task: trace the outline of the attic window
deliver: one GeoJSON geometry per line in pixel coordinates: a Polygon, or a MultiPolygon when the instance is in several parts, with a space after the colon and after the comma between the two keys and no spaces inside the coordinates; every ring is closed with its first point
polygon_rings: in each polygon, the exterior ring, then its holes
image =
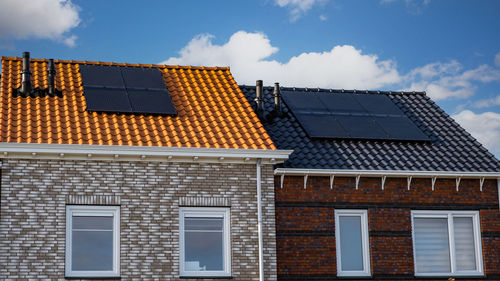
{"type": "Polygon", "coordinates": [[[110,66],[80,65],[80,69],[82,77],[82,82],[88,111],[116,113],[156,114],[163,115],[176,115],[177,113],[170,96],[160,71],[156,68],[126,67],[110,66]]]}

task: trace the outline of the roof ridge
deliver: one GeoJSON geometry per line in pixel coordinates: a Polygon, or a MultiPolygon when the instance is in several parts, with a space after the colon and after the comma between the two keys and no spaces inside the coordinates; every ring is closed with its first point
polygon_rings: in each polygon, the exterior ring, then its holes
{"type": "MultiPolygon", "coordinates": [[[[97,61],[91,61],[69,60],[65,60],[55,59],[54,62],[57,63],[83,64],[92,65],[120,66],[131,67],[146,67],[155,68],[178,69],[203,70],[230,70],[230,66],[223,66],[225,67],[219,66],[212,67],[202,66],[193,66],[171,65],[152,64],[130,63],[105,62],[97,61]]],[[[1,60],[19,61],[23,59],[20,57],[11,57],[1,56],[1,60]]],[[[31,62],[48,62],[48,59],[37,59],[31,58],[31,62]]]]}
{"type": "MultiPolygon", "coordinates": [[[[280,90],[296,91],[315,92],[348,93],[371,94],[411,94],[426,95],[426,91],[398,91],[376,90],[370,90],[348,89],[332,89],[316,87],[317,88],[300,87],[296,87],[280,86],[280,90]]],[[[238,85],[241,87],[255,88],[255,86],[249,85],[238,85]]],[[[264,86],[264,88],[269,89],[273,89],[273,86],[264,86]]]]}

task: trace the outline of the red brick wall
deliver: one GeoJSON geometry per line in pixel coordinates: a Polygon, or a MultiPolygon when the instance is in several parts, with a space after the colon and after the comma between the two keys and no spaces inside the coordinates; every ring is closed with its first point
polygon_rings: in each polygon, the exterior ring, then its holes
{"type": "Polygon", "coordinates": [[[485,180],[482,193],[479,187],[479,180],[463,179],[457,192],[455,179],[438,179],[433,190],[430,178],[426,179],[420,178],[413,179],[408,191],[406,178],[388,178],[382,191],[380,178],[360,178],[359,189],[355,189],[355,177],[343,177],[335,178],[334,185],[330,190],[330,177],[309,177],[304,190],[304,176],[286,176],[281,189],[280,176],[275,176],[278,280],[337,280],[335,241],[335,230],[334,213],[335,209],[368,209],[372,279],[397,280],[416,280],[414,276],[413,249],[411,231],[411,210],[476,210],[480,212],[484,266],[486,277],[481,279],[500,280],[500,212],[498,208],[498,192],[496,180],[485,180]]]}

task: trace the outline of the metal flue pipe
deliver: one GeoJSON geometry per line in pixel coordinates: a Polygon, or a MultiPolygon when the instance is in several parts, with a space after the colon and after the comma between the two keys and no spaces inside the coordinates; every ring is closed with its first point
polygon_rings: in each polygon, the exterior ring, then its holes
{"type": "Polygon", "coordinates": [[[263,89],[263,81],[261,80],[257,80],[256,83],[256,96],[255,100],[256,104],[256,111],[257,115],[261,120],[264,116],[263,101],[262,97],[263,89]]]}
{"type": "Polygon", "coordinates": [[[55,83],[55,75],[56,73],[54,61],[53,59],[49,59],[47,71],[48,77],[48,93],[51,97],[52,96],[56,94],[55,83]]]}
{"type": "Polygon", "coordinates": [[[27,96],[31,94],[32,90],[31,80],[30,63],[30,53],[28,52],[23,52],[22,69],[22,73],[21,71],[22,77],[21,86],[19,90],[19,91],[22,95],[27,96]]]}
{"type": "Polygon", "coordinates": [[[281,116],[281,97],[279,84],[277,81],[274,85],[274,89],[273,93],[274,99],[274,110],[276,114],[276,115],[281,116]]]}

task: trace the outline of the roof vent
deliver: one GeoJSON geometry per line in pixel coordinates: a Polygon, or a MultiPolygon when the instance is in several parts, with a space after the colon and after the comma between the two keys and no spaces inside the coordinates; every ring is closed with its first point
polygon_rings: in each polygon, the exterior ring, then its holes
{"type": "Polygon", "coordinates": [[[278,82],[276,82],[274,86],[273,95],[274,103],[274,107],[272,111],[266,116],[266,121],[269,122],[273,122],[274,118],[282,116],[282,112],[281,97],[280,87],[278,82]]]}
{"type": "Polygon", "coordinates": [[[21,86],[13,91],[13,96],[28,97],[44,97],[47,95],[54,97],[55,96],[62,97],[62,92],[55,88],[55,77],[56,73],[54,61],[53,59],[50,59],[48,63],[47,73],[48,75],[48,88],[46,89],[33,88],[31,82],[30,59],[30,52],[23,52],[22,64],[21,79],[21,86]]]}
{"type": "Polygon", "coordinates": [[[28,52],[23,52],[22,65],[22,70],[21,74],[22,76],[21,87],[17,89],[17,92],[20,96],[25,97],[29,96],[33,94],[33,91],[31,83],[30,59],[30,53],[28,52]]]}
{"type": "Polygon", "coordinates": [[[50,95],[54,95],[56,90],[55,89],[55,76],[56,72],[55,68],[54,61],[53,59],[49,59],[47,71],[48,77],[48,94],[50,95]]]}
{"type": "Polygon", "coordinates": [[[48,84],[48,88],[45,90],[41,91],[40,96],[45,96],[45,93],[49,95],[50,97],[59,96],[57,97],[62,97],[62,92],[56,89],[55,84],[56,71],[55,64],[53,59],[49,59],[47,69],[48,84]]]}
{"type": "Polygon", "coordinates": [[[263,87],[263,81],[261,80],[257,80],[256,83],[256,96],[255,100],[256,106],[256,110],[257,116],[261,119],[263,119],[264,115],[263,101],[262,97],[263,87]]]}
{"type": "Polygon", "coordinates": [[[274,86],[273,97],[274,95],[274,111],[277,116],[281,116],[282,111],[281,106],[281,98],[280,87],[278,82],[276,82],[274,86]]]}

